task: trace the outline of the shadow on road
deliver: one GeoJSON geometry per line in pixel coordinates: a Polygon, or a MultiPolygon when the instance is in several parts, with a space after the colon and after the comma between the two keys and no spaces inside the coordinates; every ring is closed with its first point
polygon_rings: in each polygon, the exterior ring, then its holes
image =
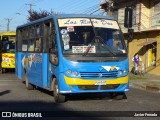
{"type": "Polygon", "coordinates": [[[11,92],[10,90],[6,90],[2,92],[0,92],[0,96],[2,96],[11,92]]]}

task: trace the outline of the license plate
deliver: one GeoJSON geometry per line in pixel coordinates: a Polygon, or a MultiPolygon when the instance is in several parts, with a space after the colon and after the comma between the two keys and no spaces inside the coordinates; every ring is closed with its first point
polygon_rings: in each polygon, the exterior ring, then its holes
{"type": "Polygon", "coordinates": [[[106,85],[106,81],[104,81],[100,80],[102,81],[97,81],[96,80],[95,85],[106,85]]]}

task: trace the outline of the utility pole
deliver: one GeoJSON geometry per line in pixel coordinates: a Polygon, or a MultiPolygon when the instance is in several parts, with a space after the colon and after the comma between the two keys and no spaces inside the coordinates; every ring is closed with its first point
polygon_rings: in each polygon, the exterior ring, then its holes
{"type": "Polygon", "coordinates": [[[32,10],[32,6],[36,6],[37,5],[30,4],[26,4],[24,5],[29,5],[30,9],[30,15],[31,17],[32,10]]]}
{"type": "Polygon", "coordinates": [[[111,0],[110,0],[100,3],[100,10],[105,10],[105,11],[107,15],[108,16],[112,16],[112,15],[113,1],[111,0]]]}
{"type": "Polygon", "coordinates": [[[13,19],[6,18],[7,22],[7,31],[9,31],[9,29],[10,21],[13,19]]]}

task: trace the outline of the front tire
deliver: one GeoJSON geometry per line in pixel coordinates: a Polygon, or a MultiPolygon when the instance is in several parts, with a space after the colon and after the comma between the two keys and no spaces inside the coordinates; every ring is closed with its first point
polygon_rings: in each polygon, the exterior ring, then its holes
{"type": "Polygon", "coordinates": [[[112,92],[114,93],[110,93],[111,100],[112,99],[119,100],[126,99],[126,97],[125,92],[112,92]]]}
{"type": "Polygon", "coordinates": [[[2,73],[6,73],[6,69],[4,68],[2,68],[2,73]]]}
{"type": "Polygon", "coordinates": [[[62,103],[66,101],[66,96],[59,93],[59,89],[58,82],[55,77],[52,82],[53,91],[54,101],[56,103],[62,103]]]}

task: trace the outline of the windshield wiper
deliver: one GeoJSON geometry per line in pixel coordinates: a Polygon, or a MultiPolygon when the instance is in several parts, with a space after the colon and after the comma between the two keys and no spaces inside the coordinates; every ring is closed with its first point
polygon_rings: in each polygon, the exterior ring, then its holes
{"type": "Polygon", "coordinates": [[[91,42],[88,46],[85,52],[82,56],[86,56],[89,52],[92,46],[93,41],[96,40],[97,37],[99,41],[100,40],[106,47],[111,54],[115,56],[117,54],[115,53],[111,50],[107,47],[109,47],[100,36],[98,36],[96,32],[92,22],[91,19],[89,19],[90,21],[95,35],[91,42]]]}
{"type": "Polygon", "coordinates": [[[91,23],[94,33],[95,36],[94,37],[91,42],[88,46],[86,50],[82,56],[86,56],[90,50],[92,46],[92,42],[95,40],[96,34],[95,29],[91,20],[92,19],[89,19],[91,23]]]}

